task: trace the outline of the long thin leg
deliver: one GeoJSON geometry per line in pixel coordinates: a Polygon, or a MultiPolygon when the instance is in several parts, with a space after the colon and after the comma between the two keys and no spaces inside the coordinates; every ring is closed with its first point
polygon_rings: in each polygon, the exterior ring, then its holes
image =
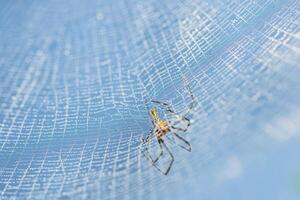
{"type": "Polygon", "coordinates": [[[168,139],[174,144],[178,146],[187,151],[191,152],[191,144],[183,138],[181,137],[182,138],[176,137],[174,134],[174,138],[175,137],[182,142],[184,142],[186,145],[179,144],[179,143],[174,140],[176,139],[171,138],[168,136],[165,137],[168,139]]]}
{"type": "Polygon", "coordinates": [[[155,164],[158,160],[159,158],[162,154],[154,160],[153,160],[152,156],[151,156],[149,151],[147,147],[146,150],[145,148],[142,152],[145,157],[150,161],[152,165],[156,165],[155,164]]]}
{"type": "Polygon", "coordinates": [[[185,78],[184,81],[186,83],[184,83],[187,90],[190,96],[192,101],[191,102],[188,107],[187,111],[182,115],[185,116],[189,115],[193,108],[196,106],[197,102],[195,97],[194,94],[193,94],[191,89],[189,85],[187,84],[185,78]]]}
{"type": "MultiPolygon", "coordinates": [[[[163,102],[155,100],[150,100],[150,102],[157,104],[158,104],[163,107],[166,111],[175,115],[178,119],[183,119],[181,118],[188,119],[185,116],[189,114],[190,112],[194,107],[196,103],[197,103],[195,98],[189,86],[187,85],[186,85],[188,92],[191,97],[192,100],[188,107],[187,111],[185,111],[185,114],[179,114],[175,112],[172,110],[172,106],[168,103],[167,102],[163,102]]],[[[149,110],[149,108],[147,105],[147,109],[149,110]]]]}
{"type": "Polygon", "coordinates": [[[150,153],[149,153],[148,149],[143,149],[142,152],[145,158],[147,158],[147,160],[149,160],[153,164],[153,160],[152,157],[150,156],[150,153]],[[145,152],[147,152],[145,153],[145,152]],[[146,153],[148,153],[146,154],[146,153]]]}
{"type": "Polygon", "coordinates": [[[159,142],[158,141],[160,148],[160,153],[156,159],[155,158],[154,163],[156,163],[163,154],[163,148],[161,143],[159,142]]]}
{"type": "Polygon", "coordinates": [[[155,100],[151,100],[151,102],[159,104],[166,107],[166,110],[178,116],[179,115],[179,116],[183,116],[184,117],[190,114],[190,113],[195,106],[196,106],[197,102],[195,97],[190,87],[186,82],[185,77],[184,79],[184,84],[187,90],[190,97],[191,97],[191,101],[192,100],[187,109],[182,115],[180,115],[177,113],[176,113],[171,109],[171,105],[169,103],[157,101],[155,100]]]}
{"type": "Polygon", "coordinates": [[[188,128],[191,124],[190,120],[186,118],[181,119],[186,122],[185,128],[177,127],[171,124],[175,122],[170,120],[167,122],[172,126],[170,127],[176,130],[183,131],[181,132],[185,132],[189,129],[188,128]]]}
{"type": "Polygon", "coordinates": [[[160,152],[158,156],[154,159],[153,158],[150,154],[148,146],[149,146],[149,142],[151,141],[148,141],[145,148],[145,151],[147,151],[148,156],[153,164],[156,163],[163,154],[163,148],[160,142],[158,142],[160,147],[160,152]]]}
{"type": "Polygon", "coordinates": [[[154,160],[151,155],[149,151],[148,145],[149,147],[150,142],[155,136],[155,135],[158,130],[156,129],[152,130],[151,130],[149,134],[146,138],[142,139],[142,145],[146,146],[145,147],[142,151],[143,154],[151,160],[151,162],[154,162],[154,160]],[[147,153],[147,156],[146,156],[144,151],[148,152],[147,153]]]}
{"type": "Polygon", "coordinates": [[[174,132],[172,132],[173,135],[180,140],[185,143],[188,147],[186,147],[182,145],[178,144],[179,146],[188,151],[191,152],[191,144],[186,140],[182,137],[176,133],[174,132]]]}
{"type": "Polygon", "coordinates": [[[174,161],[174,157],[170,150],[161,138],[160,140],[159,138],[158,142],[160,146],[160,152],[159,156],[155,159],[154,160],[150,154],[148,147],[150,143],[151,140],[150,140],[146,138],[146,139],[143,140],[143,145],[145,145],[145,149],[143,150],[142,151],[143,155],[151,162],[153,166],[159,170],[159,171],[165,175],[167,175],[169,172],[174,161]],[[156,163],[163,154],[163,148],[165,148],[171,158],[170,164],[169,165],[166,171],[164,173],[156,164],[156,163]]]}
{"type": "Polygon", "coordinates": [[[165,172],[160,169],[156,164],[150,155],[149,150],[148,152],[148,148],[147,150],[146,148],[147,154],[146,156],[145,152],[142,151],[144,156],[148,159],[155,168],[162,173],[162,174],[167,175],[174,160],[174,157],[172,157],[173,156],[169,150],[163,142],[161,138],[159,141],[158,139],[158,142],[160,146],[160,147],[162,151],[163,146],[161,145],[164,144],[164,148],[165,147],[167,151],[171,156],[172,160],[170,165],[167,170],[166,172],[165,170],[165,172]]]}
{"type": "Polygon", "coordinates": [[[153,159],[151,155],[150,154],[149,149],[148,151],[148,147],[150,140],[142,143],[144,144],[142,145],[145,145],[145,147],[142,151],[143,155],[150,161],[153,163],[153,159]]]}
{"type": "Polygon", "coordinates": [[[167,169],[164,173],[164,175],[167,175],[169,172],[174,161],[174,156],[173,155],[167,146],[161,138],[159,141],[163,146],[164,146],[166,150],[169,154],[171,158],[171,160],[169,165],[167,169]]]}
{"type": "Polygon", "coordinates": [[[181,116],[177,113],[175,113],[172,109],[170,104],[166,102],[163,102],[155,100],[151,100],[151,102],[157,104],[162,107],[168,112],[174,114],[177,118],[181,118],[181,116]]]}
{"type": "MultiPolygon", "coordinates": [[[[155,101],[157,100],[151,100],[151,102],[159,104],[164,107],[166,111],[170,113],[175,115],[178,121],[182,121],[182,120],[186,122],[186,128],[180,128],[175,127],[173,128],[184,132],[187,131],[187,130],[191,123],[189,119],[185,116],[188,114],[185,114],[181,115],[177,113],[171,109],[171,105],[165,102],[155,101]]],[[[190,105],[189,108],[189,110],[185,113],[189,113],[192,108],[193,108],[191,103],[190,105]]],[[[170,121],[169,122],[170,124],[170,121]]]]}
{"type": "Polygon", "coordinates": [[[172,109],[170,104],[165,102],[161,102],[156,100],[151,100],[152,103],[155,103],[160,105],[161,106],[168,112],[175,115],[179,121],[180,120],[184,117],[172,110],[172,109]]]}

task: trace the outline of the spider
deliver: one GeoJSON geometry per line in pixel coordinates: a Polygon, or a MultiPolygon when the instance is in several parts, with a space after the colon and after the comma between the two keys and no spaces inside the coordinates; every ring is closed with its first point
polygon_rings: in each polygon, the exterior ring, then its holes
{"type": "MultiPolygon", "coordinates": [[[[151,163],[155,168],[163,174],[166,175],[168,174],[171,168],[174,161],[174,157],[171,151],[166,144],[164,140],[166,138],[171,139],[167,136],[172,135],[178,141],[182,144],[176,144],[187,151],[191,152],[191,144],[181,136],[177,132],[186,132],[191,124],[190,119],[186,118],[194,107],[196,103],[195,97],[188,86],[186,86],[189,94],[192,100],[187,109],[183,114],[176,113],[172,108],[170,104],[165,102],[162,102],[154,100],[150,100],[150,102],[159,106],[163,108],[168,115],[173,118],[167,119],[162,119],[159,114],[157,107],[155,107],[149,110],[149,114],[153,125],[153,127],[147,137],[142,139],[142,145],[145,147],[142,152],[144,155],[151,163]],[[154,159],[150,154],[149,149],[149,145],[152,139],[156,139],[159,145],[159,152],[158,156],[154,159]],[[157,164],[157,162],[164,154],[164,149],[168,155],[170,159],[169,164],[166,170],[162,170],[157,164]],[[184,123],[184,127],[180,127],[176,126],[180,123],[184,123]],[[174,118],[174,120],[171,119],[174,118]]],[[[173,143],[175,141],[171,140],[173,143]]]]}

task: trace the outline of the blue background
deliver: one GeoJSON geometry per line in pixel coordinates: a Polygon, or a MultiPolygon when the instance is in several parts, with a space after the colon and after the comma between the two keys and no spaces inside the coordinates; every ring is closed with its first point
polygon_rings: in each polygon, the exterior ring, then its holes
{"type": "Polygon", "coordinates": [[[300,199],[300,182],[299,136],[300,130],[300,2],[296,0],[235,0],[103,1],[1,1],[0,8],[0,199],[208,199],[258,199],[287,200],[300,199]],[[144,97],[170,102],[176,111],[182,112],[190,102],[182,80],[184,75],[199,103],[191,115],[192,125],[184,136],[192,143],[192,152],[189,153],[168,142],[176,159],[169,175],[162,176],[141,154],[140,142],[152,127],[147,111],[152,105],[146,105],[144,97]]]}

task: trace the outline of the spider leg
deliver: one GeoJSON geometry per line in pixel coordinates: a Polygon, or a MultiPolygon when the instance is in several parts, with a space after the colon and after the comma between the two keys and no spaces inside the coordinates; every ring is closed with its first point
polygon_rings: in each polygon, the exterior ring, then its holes
{"type": "MultiPolygon", "coordinates": [[[[181,128],[178,128],[174,127],[174,129],[177,129],[185,132],[190,125],[190,120],[184,116],[181,115],[172,110],[171,105],[169,103],[157,101],[155,100],[151,100],[152,103],[161,104],[159,105],[163,106],[166,111],[176,116],[177,119],[174,121],[182,121],[182,120],[186,122],[187,122],[187,127],[185,129],[181,128]]],[[[168,123],[170,124],[172,123],[169,119],[168,123]]]]}
{"type": "MultiPolygon", "coordinates": [[[[157,161],[163,153],[163,148],[162,143],[164,144],[161,138],[160,140],[159,138],[158,142],[160,146],[161,150],[161,154],[154,160],[152,158],[148,150],[148,148],[147,146],[145,151],[147,152],[147,156],[144,151],[142,151],[144,156],[147,158],[145,159],[148,159],[155,168],[162,173],[162,174],[167,175],[167,174],[169,171],[171,166],[169,166],[167,171],[165,172],[160,169],[156,163],[157,161]]],[[[166,147],[168,152],[170,153],[168,148],[165,146],[166,147]]],[[[173,161],[172,159],[171,164],[173,163],[174,159],[173,157],[173,161]]],[[[149,145],[149,140],[148,143],[149,145]]]]}
{"type": "MultiPolygon", "coordinates": [[[[151,141],[148,141],[144,150],[147,152],[147,156],[152,163],[153,164],[155,164],[163,154],[163,147],[161,143],[159,141],[160,151],[160,152],[158,156],[154,159],[151,155],[149,151],[149,147],[148,149],[149,143],[151,141]]],[[[145,154],[143,151],[144,155],[145,155],[145,154]]]]}
{"type": "MultiPolygon", "coordinates": [[[[188,111],[185,112],[185,114],[181,115],[172,110],[171,105],[169,103],[157,101],[155,100],[151,100],[152,103],[161,104],[159,105],[164,106],[164,109],[168,112],[176,116],[177,120],[180,121],[181,121],[181,120],[186,122],[186,128],[172,127],[175,129],[177,129],[184,132],[187,131],[187,130],[190,125],[191,124],[190,119],[189,119],[185,116],[188,115],[191,110],[193,109],[194,105],[194,100],[193,101],[189,106],[188,111]]],[[[192,99],[194,99],[194,96],[192,94],[192,99]]],[[[170,124],[170,121],[169,122],[170,124]]]]}
{"type": "Polygon", "coordinates": [[[184,78],[183,77],[185,87],[186,87],[188,93],[191,98],[191,100],[190,104],[189,104],[187,109],[183,114],[179,114],[173,111],[171,105],[169,103],[165,102],[163,102],[155,100],[150,100],[150,102],[158,104],[163,107],[168,112],[175,115],[179,120],[183,120],[190,124],[190,120],[185,116],[188,116],[192,110],[197,104],[196,98],[195,97],[189,85],[189,84],[186,83],[186,79],[184,78]]]}
{"type": "Polygon", "coordinates": [[[172,132],[172,133],[175,137],[181,141],[186,144],[186,146],[179,144],[177,144],[177,145],[186,150],[190,152],[191,152],[191,144],[186,140],[175,132],[172,132]]]}
{"type": "Polygon", "coordinates": [[[161,143],[159,142],[158,141],[160,148],[160,152],[158,156],[153,162],[156,163],[163,154],[163,148],[161,143]]]}
{"type": "Polygon", "coordinates": [[[169,165],[166,171],[162,173],[165,175],[167,175],[169,172],[174,161],[174,157],[170,150],[162,139],[161,140],[160,138],[159,143],[161,143],[169,154],[171,158],[170,164],[169,165]]]}
{"type": "MultiPolygon", "coordinates": [[[[176,130],[183,131],[181,132],[185,132],[189,129],[188,128],[191,124],[190,120],[186,118],[182,118],[184,119],[182,120],[186,122],[186,124],[184,128],[178,127],[173,126],[175,125],[171,125],[171,129],[172,128],[176,130]]],[[[170,125],[172,122],[172,121],[168,121],[170,125]]]]}
{"type": "Polygon", "coordinates": [[[172,109],[170,104],[166,102],[163,102],[155,100],[151,100],[152,103],[158,104],[162,107],[169,113],[173,114],[179,119],[182,117],[177,113],[175,113],[172,109]]]}
{"type": "Polygon", "coordinates": [[[153,130],[151,130],[149,134],[146,138],[142,139],[142,145],[146,146],[145,147],[142,151],[142,152],[146,158],[150,160],[151,162],[155,162],[154,161],[149,151],[149,147],[148,149],[151,140],[155,137],[155,133],[159,130],[155,129],[153,130]],[[147,154],[146,156],[145,152],[146,150],[147,154]]]}
{"type": "MultiPolygon", "coordinates": [[[[154,159],[151,155],[149,151],[149,147],[150,141],[154,138],[155,138],[156,133],[160,130],[156,129],[152,131],[151,131],[149,135],[144,139],[143,138],[143,143],[141,144],[145,145],[145,148],[144,149],[147,153],[147,157],[149,157],[149,158],[152,163],[156,163],[163,154],[163,147],[161,143],[159,142],[158,142],[160,147],[160,151],[158,156],[154,159]]],[[[146,154],[143,151],[144,155],[146,154]]]]}
{"type": "Polygon", "coordinates": [[[149,151],[148,148],[148,147],[150,140],[142,143],[144,144],[142,145],[145,145],[145,147],[142,151],[143,155],[151,162],[153,163],[153,161],[152,156],[151,156],[149,151]]]}
{"type": "Polygon", "coordinates": [[[153,164],[153,160],[152,157],[151,157],[149,152],[148,149],[146,150],[144,149],[142,150],[142,153],[146,159],[149,160],[153,164]],[[145,153],[145,152],[147,152],[145,153]],[[146,154],[146,153],[148,153],[146,154]]]}
{"type": "Polygon", "coordinates": [[[192,110],[197,104],[196,98],[195,98],[194,94],[193,94],[191,89],[189,85],[185,82],[186,83],[184,83],[188,93],[191,98],[192,101],[190,103],[187,109],[183,115],[184,116],[185,116],[189,115],[192,110]]]}
{"type": "Polygon", "coordinates": [[[173,114],[180,120],[182,120],[186,122],[186,127],[184,128],[176,127],[172,126],[172,128],[185,132],[191,124],[191,121],[185,116],[188,116],[192,110],[196,105],[197,104],[196,99],[191,90],[191,89],[188,84],[185,83],[185,85],[190,96],[192,101],[190,103],[188,106],[187,110],[182,114],[181,115],[177,113],[172,110],[170,105],[166,103],[164,103],[165,106],[165,104],[169,105],[166,110],[173,114]]]}
{"type": "Polygon", "coordinates": [[[153,103],[159,104],[166,107],[170,107],[170,104],[165,102],[161,102],[156,100],[151,100],[152,104],[153,103]]]}
{"type": "Polygon", "coordinates": [[[158,100],[151,100],[152,103],[155,103],[160,105],[160,106],[164,107],[165,110],[170,113],[175,115],[178,119],[181,119],[182,117],[181,115],[172,110],[171,105],[169,103],[157,101],[158,100]]]}
{"type": "MultiPolygon", "coordinates": [[[[181,119],[176,122],[180,121],[184,121],[186,123],[185,128],[177,127],[173,125],[171,125],[171,128],[184,132],[185,132],[189,129],[188,128],[191,124],[190,119],[186,118],[187,117],[182,117],[181,119]]],[[[174,121],[170,121],[169,119],[168,123],[170,124],[174,123],[174,121]]]]}

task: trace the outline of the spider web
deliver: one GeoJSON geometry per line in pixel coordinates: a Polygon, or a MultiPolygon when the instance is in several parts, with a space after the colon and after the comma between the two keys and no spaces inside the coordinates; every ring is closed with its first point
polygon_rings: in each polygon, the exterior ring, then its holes
{"type": "Polygon", "coordinates": [[[265,142],[297,135],[300,129],[296,122],[300,120],[299,99],[300,72],[299,67],[300,59],[300,1],[251,0],[247,1],[232,0],[134,1],[59,1],[2,1],[0,8],[0,67],[0,107],[0,199],[107,199],[111,198],[126,199],[184,198],[202,196],[212,181],[209,176],[215,173],[214,168],[232,152],[250,151],[250,147],[263,148],[259,141],[265,142]],[[192,153],[183,152],[181,148],[171,147],[176,158],[171,173],[166,177],[158,173],[143,157],[139,148],[141,138],[148,134],[151,128],[144,97],[171,102],[175,110],[183,111],[190,101],[183,85],[182,76],[186,77],[198,102],[192,116],[193,124],[185,136],[193,145],[192,153]]]}

